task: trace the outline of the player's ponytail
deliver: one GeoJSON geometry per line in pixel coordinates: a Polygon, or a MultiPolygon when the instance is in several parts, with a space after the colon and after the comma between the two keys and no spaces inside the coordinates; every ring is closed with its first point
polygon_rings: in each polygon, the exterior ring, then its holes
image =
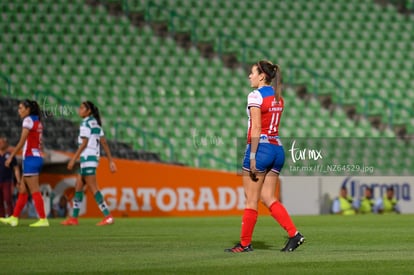
{"type": "Polygon", "coordinates": [[[102,126],[102,124],[99,110],[97,106],[90,101],[86,101],[82,103],[91,111],[91,115],[96,119],[98,124],[101,126],[102,126]]]}
{"type": "Polygon", "coordinates": [[[282,72],[280,66],[276,64],[275,66],[274,64],[275,77],[272,82],[273,83],[272,85],[274,89],[275,93],[275,98],[276,102],[279,102],[281,98],[282,90],[282,72]]]}
{"type": "Polygon", "coordinates": [[[281,98],[282,88],[282,74],[280,66],[269,61],[264,60],[260,60],[256,65],[258,69],[259,74],[264,72],[265,76],[265,82],[272,85],[275,92],[275,99],[278,103],[279,102],[281,98]]]}

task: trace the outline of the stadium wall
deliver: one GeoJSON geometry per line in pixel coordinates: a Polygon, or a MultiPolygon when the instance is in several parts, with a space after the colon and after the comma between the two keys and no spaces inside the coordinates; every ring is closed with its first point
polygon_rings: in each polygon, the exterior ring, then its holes
{"type": "MultiPolygon", "coordinates": [[[[98,184],[114,216],[121,217],[199,216],[218,216],[241,215],[244,207],[244,195],[241,176],[235,173],[224,172],[165,164],[117,159],[116,163],[119,170],[115,173],[110,173],[107,158],[102,158],[97,173],[98,184]]],[[[397,196],[403,213],[414,213],[414,203],[412,199],[412,191],[414,187],[414,177],[348,177],[344,176],[326,177],[290,177],[281,177],[280,198],[292,215],[316,215],[329,213],[332,199],[337,196],[342,185],[347,187],[350,195],[356,198],[361,195],[365,186],[370,186],[374,188],[374,194],[377,198],[383,195],[387,187],[391,185],[395,187],[397,196]]],[[[70,199],[73,198],[76,174],[60,173],[53,173],[59,169],[53,168],[41,174],[41,180],[42,189],[51,191],[44,193],[46,203],[57,201],[63,193],[70,199]],[[53,198],[47,198],[48,194],[53,194],[53,198]]],[[[86,197],[81,212],[81,216],[88,217],[100,217],[101,214],[91,194],[86,190],[86,197]]],[[[268,215],[267,209],[261,205],[259,210],[259,214],[268,215]]]]}
{"type": "MultiPolygon", "coordinates": [[[[107,158],[102,158],[97,171],[97,181],[113,216],[134,217],[179,216],[207,216],[240,215],[244,207],[244,193],[242,185],[242,177],[236,173],[232,173],[165,164],[115,159],[118,169],[117,173],[110,173],[107,158]]],[[[45,198],[45,202],[58,201],[61,195],[65,194],[69,199],[73,199],[76,174],[68,174],[54,173],[52,169],[46,169],[47,173],[42,173],[40,180],[43,190],[50,190],[49,194],[53,194],[53,199],[45,198]]],[[[98,217],[102,216],[91,193],[87,191],[85,200],[80,215],[88,217],[98,217]]],[[[259,213],[268,212],[262,205],[259,213]]]]}
{"type": "Polygon", "coordinates": [[[387,187],[392,186],[394,187],[396,198],[398,199],[402,213],[414,213],[414,202],[412,198],[414,187],[414,177],[368,176],[332,176],[330,177],[282,177],[281,194],[281,198],[290,213],[296,215],[308,215],[329,214],[331,206],[332,200],[338,196],[340,188],[343,186],[347,187],[349,195],[356,199],[363,196],[364,189],[368,186],[373,188],[375,199],[380,198],[385,194],[387,187]]]}

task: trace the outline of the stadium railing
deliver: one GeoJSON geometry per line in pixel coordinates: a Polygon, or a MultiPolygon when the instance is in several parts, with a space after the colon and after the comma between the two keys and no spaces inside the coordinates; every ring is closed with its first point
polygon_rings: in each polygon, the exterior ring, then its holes
{"type": "Polygon", "coordinates": [[[132,130],[135,135],[133,140],[131,140],[133,148],[138,149],[144,149],[150,151],[157,151],[161,148],[165,148],[165,152],[159,152],[163,159],[169,162],[175,162],[176,160],[174,152],[174,148],[170,141],[166,138],[159,135],[153,132],[144,131],[138,127],[132,126],[125,122],[120,122],[115,124],[111,124],[114,130],[114,134],[113,138],[116,140],[120,140],[124,141],[128,139],[128,130],[132,130]],[[163,145],[161,146],[152,146],[158,141],[163,145]]]}
{"type": "Polygon", "coordinates": [[[213,162],[219,165],[217,166],[219,167],[225,167],[225,170],[230,171],[242,172],[238,170],[242,169],[241,168],[241,164],[229,162],[215,156],[209,153],[204,153],[206,154],[200,154],[197,159],[198,165],[200,167],[208,167],[212,166],[207,162],[213,162]]]}
{"type": "MultiPolygon", "coordinates": [[[[0,72],[0,77],[5,83],[5,89],[3,93],[3,88],[0,88],[0,94],[5,94],[3,95],[11,96],[12,92],[11,85],[11,80],[5,75],[1,73],[0,72]]],[[[1,87],[3,87],[2,85],[1,87]]]]}

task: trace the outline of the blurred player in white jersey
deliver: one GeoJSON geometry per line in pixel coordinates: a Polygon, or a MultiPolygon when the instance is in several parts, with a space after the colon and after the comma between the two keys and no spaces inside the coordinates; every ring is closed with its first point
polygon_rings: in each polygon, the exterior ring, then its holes
{"type": "Polygon", "coordinates": [[[99,110],[91,101],[85,101],[80,105],[79,112],[80,117],[83,118],[80,128],[80,133],[78,139],[79,147],[78,149],[68,164],[68,169],[71,171],[80,156],[80,173],[78,176],[76,183],[72,216],[61,223],[63,225],[78,225],[78,219],[80,208],[83,198],[84,193],[83,191],[84,185],[90,189],[98,205],[104,216],[103,220],[97,224],[98,226],[113,224],[114,220],[109,210],[101,192],[99,191],[96,176],[96,170],[99,162],[100,152],[100,145],[101,143],[109,161],[109,167],[112,173],[116,171],[116,166],[112,159],[112,156],[108,145],[104,136],[99,110]]]}

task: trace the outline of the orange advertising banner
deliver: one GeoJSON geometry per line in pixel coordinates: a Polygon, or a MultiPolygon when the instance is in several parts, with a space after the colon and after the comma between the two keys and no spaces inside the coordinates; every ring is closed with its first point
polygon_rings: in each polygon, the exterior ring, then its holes
{"type": "MultiPolygon", "coordinates": [[[[244,208],[245,197],[242,184],[242,176],[235,173],[217,171],[156,163],[115,159],[118,171],[114,173],[110,173],[108,159],[102,157],[97,172],[98,185],[114,217],[149,217],[172,216],[208,216],[241,215],[244,208]]],[[[50,188],[56,202],[63,193],[71,200],[73,198],[76,175],[55,174],[50,172],[41,174],[40,180],[41,186],[50,188]]],[[[102,215],[91,193],[85,189],[85,196],[80,215],[86,217],[101,217],[102,215]]],[[[268,210],[261,204],[258,212],[268,215],[268,210]]]]}

